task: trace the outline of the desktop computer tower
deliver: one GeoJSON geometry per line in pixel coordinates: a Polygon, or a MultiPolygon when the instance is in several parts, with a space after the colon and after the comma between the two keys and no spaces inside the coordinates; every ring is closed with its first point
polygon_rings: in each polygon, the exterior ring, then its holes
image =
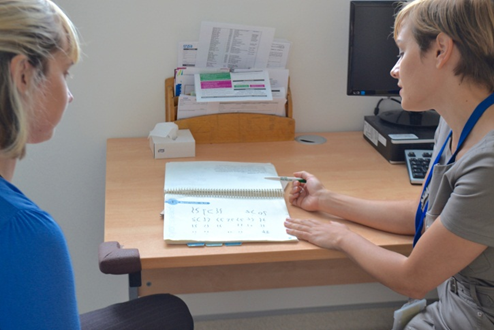
{"type": "Polygon", "coordinates": [[[391,163],[405,163],[405,150],[410,149],[428,149],[432,150],[434,146],[434,136],[436,127],[421,127],[407,126],[392,124],[381,119],[377,116],[364,116],[364,127],[363,136],[383,157],[391,163]]]}

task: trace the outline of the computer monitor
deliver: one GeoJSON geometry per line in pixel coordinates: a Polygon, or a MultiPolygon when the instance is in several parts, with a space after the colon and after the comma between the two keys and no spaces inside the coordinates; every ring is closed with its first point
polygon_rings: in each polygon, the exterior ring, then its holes
{"type": "MultiPolygon", "coordinates": [[[[391,99],[399,103],[399,89],[397,85],[397,80],[390,76],[390,72],[398,59],[399,50],[393,38],[394,17],[400,1],[350,1],[350,10],[349,48],[348,61],[347,95],[355,96],[378,96],[391,99]]],[[[435,111],[419,112],[412,112],[404,111],[400,105],[398,110],[390,110],[379,113],[380,118],[391,123],[409,126],[437,126],[439,117],[435,111]]]]}

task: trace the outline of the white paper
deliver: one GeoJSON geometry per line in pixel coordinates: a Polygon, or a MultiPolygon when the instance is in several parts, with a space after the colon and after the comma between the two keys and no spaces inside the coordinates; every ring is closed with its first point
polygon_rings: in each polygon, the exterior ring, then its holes
{"type": "Polygon", "coordinates": [[[200,116],[218,113],[219,102],[197,102],[196,98],[195,96],[185,95],[181,94],[179,98],[177,110],[177,120],[182,119],[200,116]]]}
{"type": "Polygon", "coordinates": [[[273,101],[260,101],[238,102],[197,102],[196,97],[187,95],[181,95],[178,102],[177,119],[182,119],[213,114],[224,113],[256,113],[286,117],[286,110],[285,105],[287,101],[285,92],[282,88],[278,90],[272,90],[273,96],[273,101]]]}
{"type": "Polygon", "coordinates": [[[178,63],[177,67],[194,67],[196,62],[196,57],[198,45],[197,41],[193,42],[179,42],[178,49],[178,63]]]}
{"type": "Polygon", "coordinates": [[[286,116],[286,110],[285,106],[286,102],[286,94],[283,88],[274,90],[272,90],[273,97],[273,101],[260,101],[238,102],[218,102],[218,113],[256,113],[261,114],[274,115],[284,117],[286,116]]]}
{"type": "Polygon", "coordinates": [[[271,101],[261,101],[239,102],[220,102],[218,106],[218,113],[253,113],[273,115],[279,116],[283,117],[286,116],[285,103],[286,105],[286,99],[274,99],[271,101]]]}
{"type": "MultiPolygon", "coordinates": [[[[268,57],[267,68],[274,69],[281,68],[283,69],[287,67],[288,61],[289,52],[291,44],[288,40],[280,39],[274,39],[271,45],[271,49],[268,57]]],[[[192,42],[179,42],[178,51],[178,59],[177,68],[186,68],[195,67],[196,65],[197,52],[199,43],[197,40],[192,42]]]]}
{"type": "Polygon", "coordinates": [[[250,69],[254,68],[263,69],[267,67],[275,32],[275,28],[240,25],[210,22],[202,22],[201,26],[198,50],[196,60],[196,67],[221,67],[250,69]]]}
{"type": "Polygon", "coordinates": [[[289,41],[280,39],[275,39],[272,44],[271,49],[268,60],[267,68],[286,68],[288,61],[288,57],[291,44],[289,41]]]}
{"type": "Polygon", "coordinates": [[[237,72],[214,74],[195,74],[195,92],[198,102],[225,102],[248,101],[272,101],[272,95],[268,72],[264,70],[263,71],[237,72]]]}
{"type": "Polygon", "coordinates": [[[285,220],[289,216],[280,181],[265,180],[265,176],[277,176],[276,170],[272,164],[266,163],[208,162],[168,162],[166,166],[165,176],[164,239],[169,243],[206,242],[298,241],[296,238],[287,234],[283,224],[285,220]]]}

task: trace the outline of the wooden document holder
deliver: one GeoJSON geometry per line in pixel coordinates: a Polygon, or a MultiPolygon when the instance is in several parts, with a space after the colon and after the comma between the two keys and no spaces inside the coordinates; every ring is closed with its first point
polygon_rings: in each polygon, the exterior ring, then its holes
{"type": "Polygon", "coordinates": [[[178,97],[174,97],[174,77],[165,79],[165,122],[175,122],[180,129],[189,129],[197,143],[227,143],[250,142],[283,141],[293,140],[295,136],[295,121],[292,117],[292,103],[290,89],[288,87],[287,96],[287,101],[285,106],[286,112],[286,117],[271,115],[248,113],[235,113],[213,114],[177,120],[178,97]]]}

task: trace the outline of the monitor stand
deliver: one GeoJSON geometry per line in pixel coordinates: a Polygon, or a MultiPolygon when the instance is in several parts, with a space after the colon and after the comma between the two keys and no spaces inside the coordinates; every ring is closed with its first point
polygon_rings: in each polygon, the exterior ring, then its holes
{"type": "Polygon", "coordinates": [[[437,127],[439,120],[439,115],[435,110],[431,110],[422,112],[414,112],[403,110],[391,110],[385,111],[379,113],[378,117],[388,123],[402,126],[421,127],[437,127]]]}

